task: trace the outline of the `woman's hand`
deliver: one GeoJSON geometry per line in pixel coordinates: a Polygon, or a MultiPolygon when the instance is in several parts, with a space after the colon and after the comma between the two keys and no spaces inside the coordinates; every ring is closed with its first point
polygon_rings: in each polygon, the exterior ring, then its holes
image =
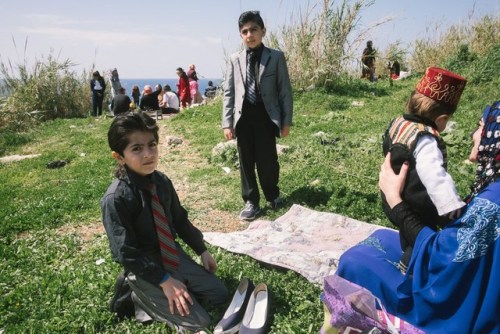
{"type": "Polygon", "coordinates": [[[201,254],[201,258],[203,265],[205,269],[206,270],[213,273],[217,270],[217,264],[215,260],[211,254],[207,251],[206,251],[201,254]]]}
{"type": "Polygon", "coordinates": [[[178,280],[170,276],[167,280],[160,285],[169,303],[169,309],[171,314],[174,315],[174,305],[181,316],[189,315],[190,311],[189,309],[189,305],[193,305],[193,301],[189,293],[185,284],[178,280]]]}
{"type": "Polygon", "coordinates": [[[406,161],[402,166],[399,174],[395,174],[392,168],[390,160],[390,152],[386,156],[381,168],[379,175],[379,184],[380,190],[384,193],[386,200],[388,204],[391,209],[402,201],[401,194],[404,188],[406,178],[408,170],[408,164],[406,161]]]}

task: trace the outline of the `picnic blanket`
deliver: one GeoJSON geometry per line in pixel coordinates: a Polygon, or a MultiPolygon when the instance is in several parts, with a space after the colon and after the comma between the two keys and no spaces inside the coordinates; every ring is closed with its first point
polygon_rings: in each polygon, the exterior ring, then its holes
{"type": "Polygon", "coordinates": [[[204,239],[209,243],[235,253],[244,254],[263,262],[296,271],[310,281],[323,285],[324,278],[335,273],[340,255],[347,249],[363,240],[376,230],[384,227],[363,222],[333,213],[315,211],[298,205],[293,205],[288,212],[274,221],[258,220],[251,223],[246,230],[228,233],[210,232],[204,232],[204,239]]]}

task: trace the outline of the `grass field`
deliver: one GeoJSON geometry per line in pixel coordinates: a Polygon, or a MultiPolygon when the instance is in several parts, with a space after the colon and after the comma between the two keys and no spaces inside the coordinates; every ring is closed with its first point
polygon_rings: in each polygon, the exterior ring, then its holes
{"type": "MultiPolygon", "coordinates": [[[[166,329],[160,323],[145,327],[130,320],[118,322],[107,309],[115,278],[121,267],[111,260],[106,237],[101,228],[99,201],[113,178],[114,162],[110,156],[105,135],[112,119],[79,118],[49,121],[27,132],[0,136],[0,156],[41,153],[39,157],[0,165],[0,260],[0,332],[9,333],[161,333],[166,329]],[[54,160],[70,160],[64,168],[48,169],[45,165],[54,160]],[[102,265],[95,264],[100,259],[106,260],[102,265]]],[[[266,212],[263,219],[275,219],[295,203],[320,211],[334,212],[374,224],[389,225],[381,210],[377,179],[381,160],[381,136],[389,121],[404,111],[405,102],[417,81],[417,77],[391,83],[385,79],[373,84],[356,80],[340,82],[330,91],[295,92],[294,125],[288,138],[280,140],[280,144],[289,146],[288,152],[280,156],[281,172],[280,185],[286,206],[276,212],[266,212]]],[[[219,99],[212,104],[187,110],[175,117],[160,120],[163,146],[167,134],[182,138],[186,142],[178,148],[162,148],[161,170],[171,177],[193,222],[205,231],[226,229],[222,225],[232,221],[232,229],[246,227],[236,222],[241,205],[238,171],[234,167],[229,175],[221,171],[222,164],[211,158],[211,149],[223,139],[220,123],[221,103],[219,99]]],[[[266,267],[245,256],[238,256],[210,246],[219,264],[219,275],[233,292],[241,276],[247,276],[257,282],[266,282],[271,290],[273,316],[271,333],[317,333],[322,323],[323,312],[319,297],[321,290],[293,272],[266,267]]],[[[448,147],[450,172],[457,184],[458,191],[465,196],[472,179],[474,166],[465,162],[470,148],[468,134],[473,130],[483,108],[497,98],[498,80],[468,86],[453,121],[456,129],[444,135],[448,147]]],[[[221,317],[224,309],[213,309],[214,323],[221,317]]]]}

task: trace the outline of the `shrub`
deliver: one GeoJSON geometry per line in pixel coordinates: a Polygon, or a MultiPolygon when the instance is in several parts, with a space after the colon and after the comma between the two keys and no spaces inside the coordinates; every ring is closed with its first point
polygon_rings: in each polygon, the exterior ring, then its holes
{"type": "Polygon", "coordinates": [[[299,13],[296,22],[283,27],[279,33],[270,33],[269,42],[271,47],[285,50],[291,80],[295,87],[302,87],[317,86],[324,87],[341,75],[347,72],[350,65],[357,56],[353,56],[353,52],[364,37],[364,33],[360,32],[357,36],[353,36],[360,18],[360,14],[363,9],[373,4],[373,1],[365,0],[350,1],[343,0],[337,5],[335,0],[323,0],[321,10],[316,10],[315,6],[299,13]]]}
{"type": "Polygon", "coordinates": [[[4,85],[10,94],[5,102],[0,108],[0,128],[21,131],[27,129],[37,121],[49,119],[85,116],[90,109],[90,91],[86,84],[86,73],[79,76],[70,69],[75,65],[69,60],[60,61],[50,55],[45,59],[36,62],[31,69],[26,63],[14,65],[9,61],[7,66],[4,62],[0,62],[0,73],[4,79],[4,85]]]}
{"type": "Polygon", "coordinates": [[[413,53],[410,62],[411,67],[418,72],[424,72],[428,66],[444,66],[451,53],[455,55],[459,61],[461,57],[474,54],[481,55],[486,55],[496,45],[500,44],[500,18],[494,18],[490,16],[485,16],[471,24],[465,24],[452,26],[442,35],[437,38],[429,37],[415,41],[413,53]]]}

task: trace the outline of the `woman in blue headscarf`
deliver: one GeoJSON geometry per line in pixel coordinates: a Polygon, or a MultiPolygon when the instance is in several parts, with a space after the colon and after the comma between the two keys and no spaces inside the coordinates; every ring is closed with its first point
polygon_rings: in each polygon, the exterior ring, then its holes
{"type": "Polygon", "coordinates": [[[401,253],[398,232],[390,230],[380,230],[371,235],[368,239],[346,251],[341,257],[337,275],[366,288],[379,298],[389,312],[428,333],[500,333],[500,123],[500,103],[498,101],[485,109],[479,125],[472,137],[474,144],[469,160],[478,162],[476,179],[466,208],[461,217],[437,232],[425,226],[400,197],[408,167],[403,167],[399,175],[394,174],[387,156],[381,169],[379,184],[391,208],[391,217],[399,223],[401,233],[414,244],[414,251],[406,275],[401,274],[397,266],[401,253]]]}

